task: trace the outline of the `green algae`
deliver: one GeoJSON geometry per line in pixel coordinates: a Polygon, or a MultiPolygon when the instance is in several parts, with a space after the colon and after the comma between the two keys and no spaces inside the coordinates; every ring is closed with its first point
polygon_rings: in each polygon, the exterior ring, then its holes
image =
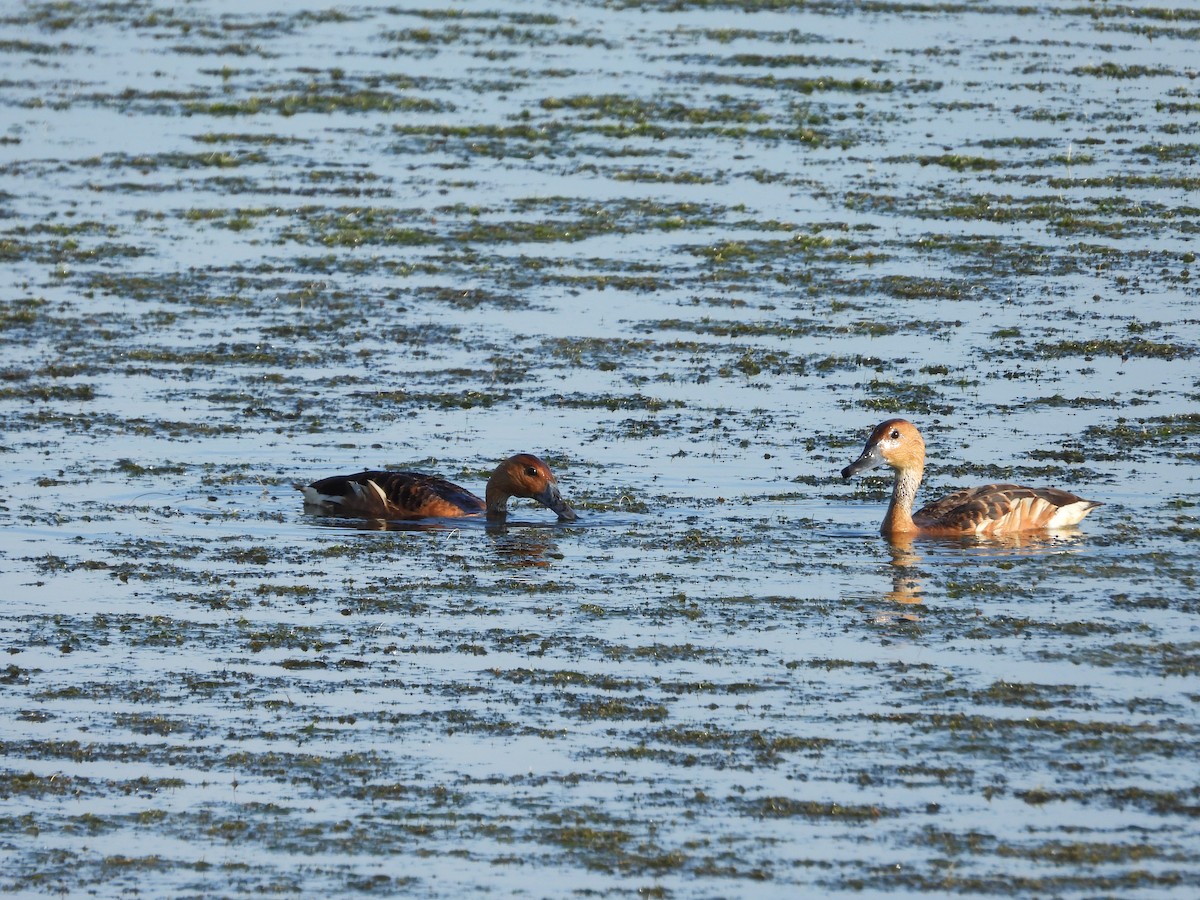
{"type": "MultiPolygon", "coordinates": [[[[1155,672],[1159,677],[1176,676],[1188,677],[1200,670],[1200,644],[1193,642],[1153,642],[1141,643],[1115,642],[1106,647],[1090,650],[1082,655],[1082,661],[1101,668],[1116,668],[1128,671],[1147,670],[1155,672]]],[[[1044,655],[1049,659],[1059,655],[1056,651],[1046,651],[1044,655]]]]}
{"type": "Polygon", "coordinates": [[[896,816],[897,812],[874,806],[844,806],[834,803],[815,801],[800,801],[785,797],[769,797],[747,803],[747,814],[767,818],[784,818],[798,816],[811,819],[823,819],[853,821],[872,821],[887,816],[896,816]]]}
{"type": "Polygon", "coordinates": [[[335,79],[326,84],[285,85],[266,95],[257,95],[234,101],[224,100],[189,100],[181,104],[184,114],[222,117],[251,116],[267,113],[288,117],[306,113],[329,114],[337,112],[370,113],[442,113],[454,110],[452,104],[393,92],[347,85],[335,79]]]}

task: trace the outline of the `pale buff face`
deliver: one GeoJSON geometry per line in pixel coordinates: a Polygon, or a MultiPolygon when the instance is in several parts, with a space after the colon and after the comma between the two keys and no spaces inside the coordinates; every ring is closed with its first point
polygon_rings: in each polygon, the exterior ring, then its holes
{"type": "Polygon", "coordinates": [[[902,419],[890,419],[878,425],[872,432],[860,457],[842,471],[842,477],[847,478],[854,474],[886,465],[894,469],[909,469],[923,466],[925,455],[925,446],[921,435],[912,423],[902,419]]]}

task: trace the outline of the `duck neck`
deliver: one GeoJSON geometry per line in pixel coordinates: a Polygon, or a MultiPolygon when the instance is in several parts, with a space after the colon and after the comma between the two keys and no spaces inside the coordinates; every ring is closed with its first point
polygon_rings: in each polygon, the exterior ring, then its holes
{"type": "Polygon", "coordinates": [[[511,495],[499,484],[497,479],[494,475],[486,484],[485,498],[487,519],[504,519],[507,514],[507,503],[511,495]]]}
{"type": "Polygon", "coordinates": [[[912,512],[916,493],[923,477],[923,465],[897,469],[894,483],[892,499],[881,529],[882,533],[886,535],[908,534],[919,531],[912,518],[912,512]]]}

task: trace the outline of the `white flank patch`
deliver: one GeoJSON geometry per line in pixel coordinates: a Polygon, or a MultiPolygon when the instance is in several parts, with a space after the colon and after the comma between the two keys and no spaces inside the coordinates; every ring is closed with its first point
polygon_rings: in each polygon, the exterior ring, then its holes
{"type": "Polygon", "coordinates": [[[1084,517],[1094,506],[1090,501],[1080,501],[1059,508],[1055,515],[1047,522],[1045,527],[1053,529],[1074,525],[1080,522],[1084,517]]]}
{"type": "Polygon", "coordinates": [[[310,485],[302,488],[304,499],[304,503],[308,505],[322,506],[340,504],[343,498],[335,496],[325,495],[320,493],[310,485]]]}

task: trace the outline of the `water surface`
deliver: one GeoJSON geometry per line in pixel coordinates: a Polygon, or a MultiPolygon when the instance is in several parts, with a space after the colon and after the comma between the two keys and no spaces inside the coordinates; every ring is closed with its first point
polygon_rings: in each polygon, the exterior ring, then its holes
{"type": "Polygon", "coordinates": [[[816,3],[490,3],[447,10],[390,4],[197,3],[19,4],[0,14],[0,287],[0,586],[3,647],[0,887],[14,896],[140,891],[158,896],[397,895],[1193,897],[1200,887],[1197,547],[1198,328],[1194,289],[1200,16],[1187,5],[816,3]],[[994,479],[1054,483],[1105,503],[1077,530],[1002,541],[883,542],[884,478],[837,479],[876,422],[897,414],[919,423],[931,450],[927,496],[994,479]],[[502,529],[474,522],[388,528],[305,514],[292,483],[365,467],[425,468],[480,490],[495,461],[520,450],[546,457],[582,520],[569,526],[525,502],[502,529]]]}

